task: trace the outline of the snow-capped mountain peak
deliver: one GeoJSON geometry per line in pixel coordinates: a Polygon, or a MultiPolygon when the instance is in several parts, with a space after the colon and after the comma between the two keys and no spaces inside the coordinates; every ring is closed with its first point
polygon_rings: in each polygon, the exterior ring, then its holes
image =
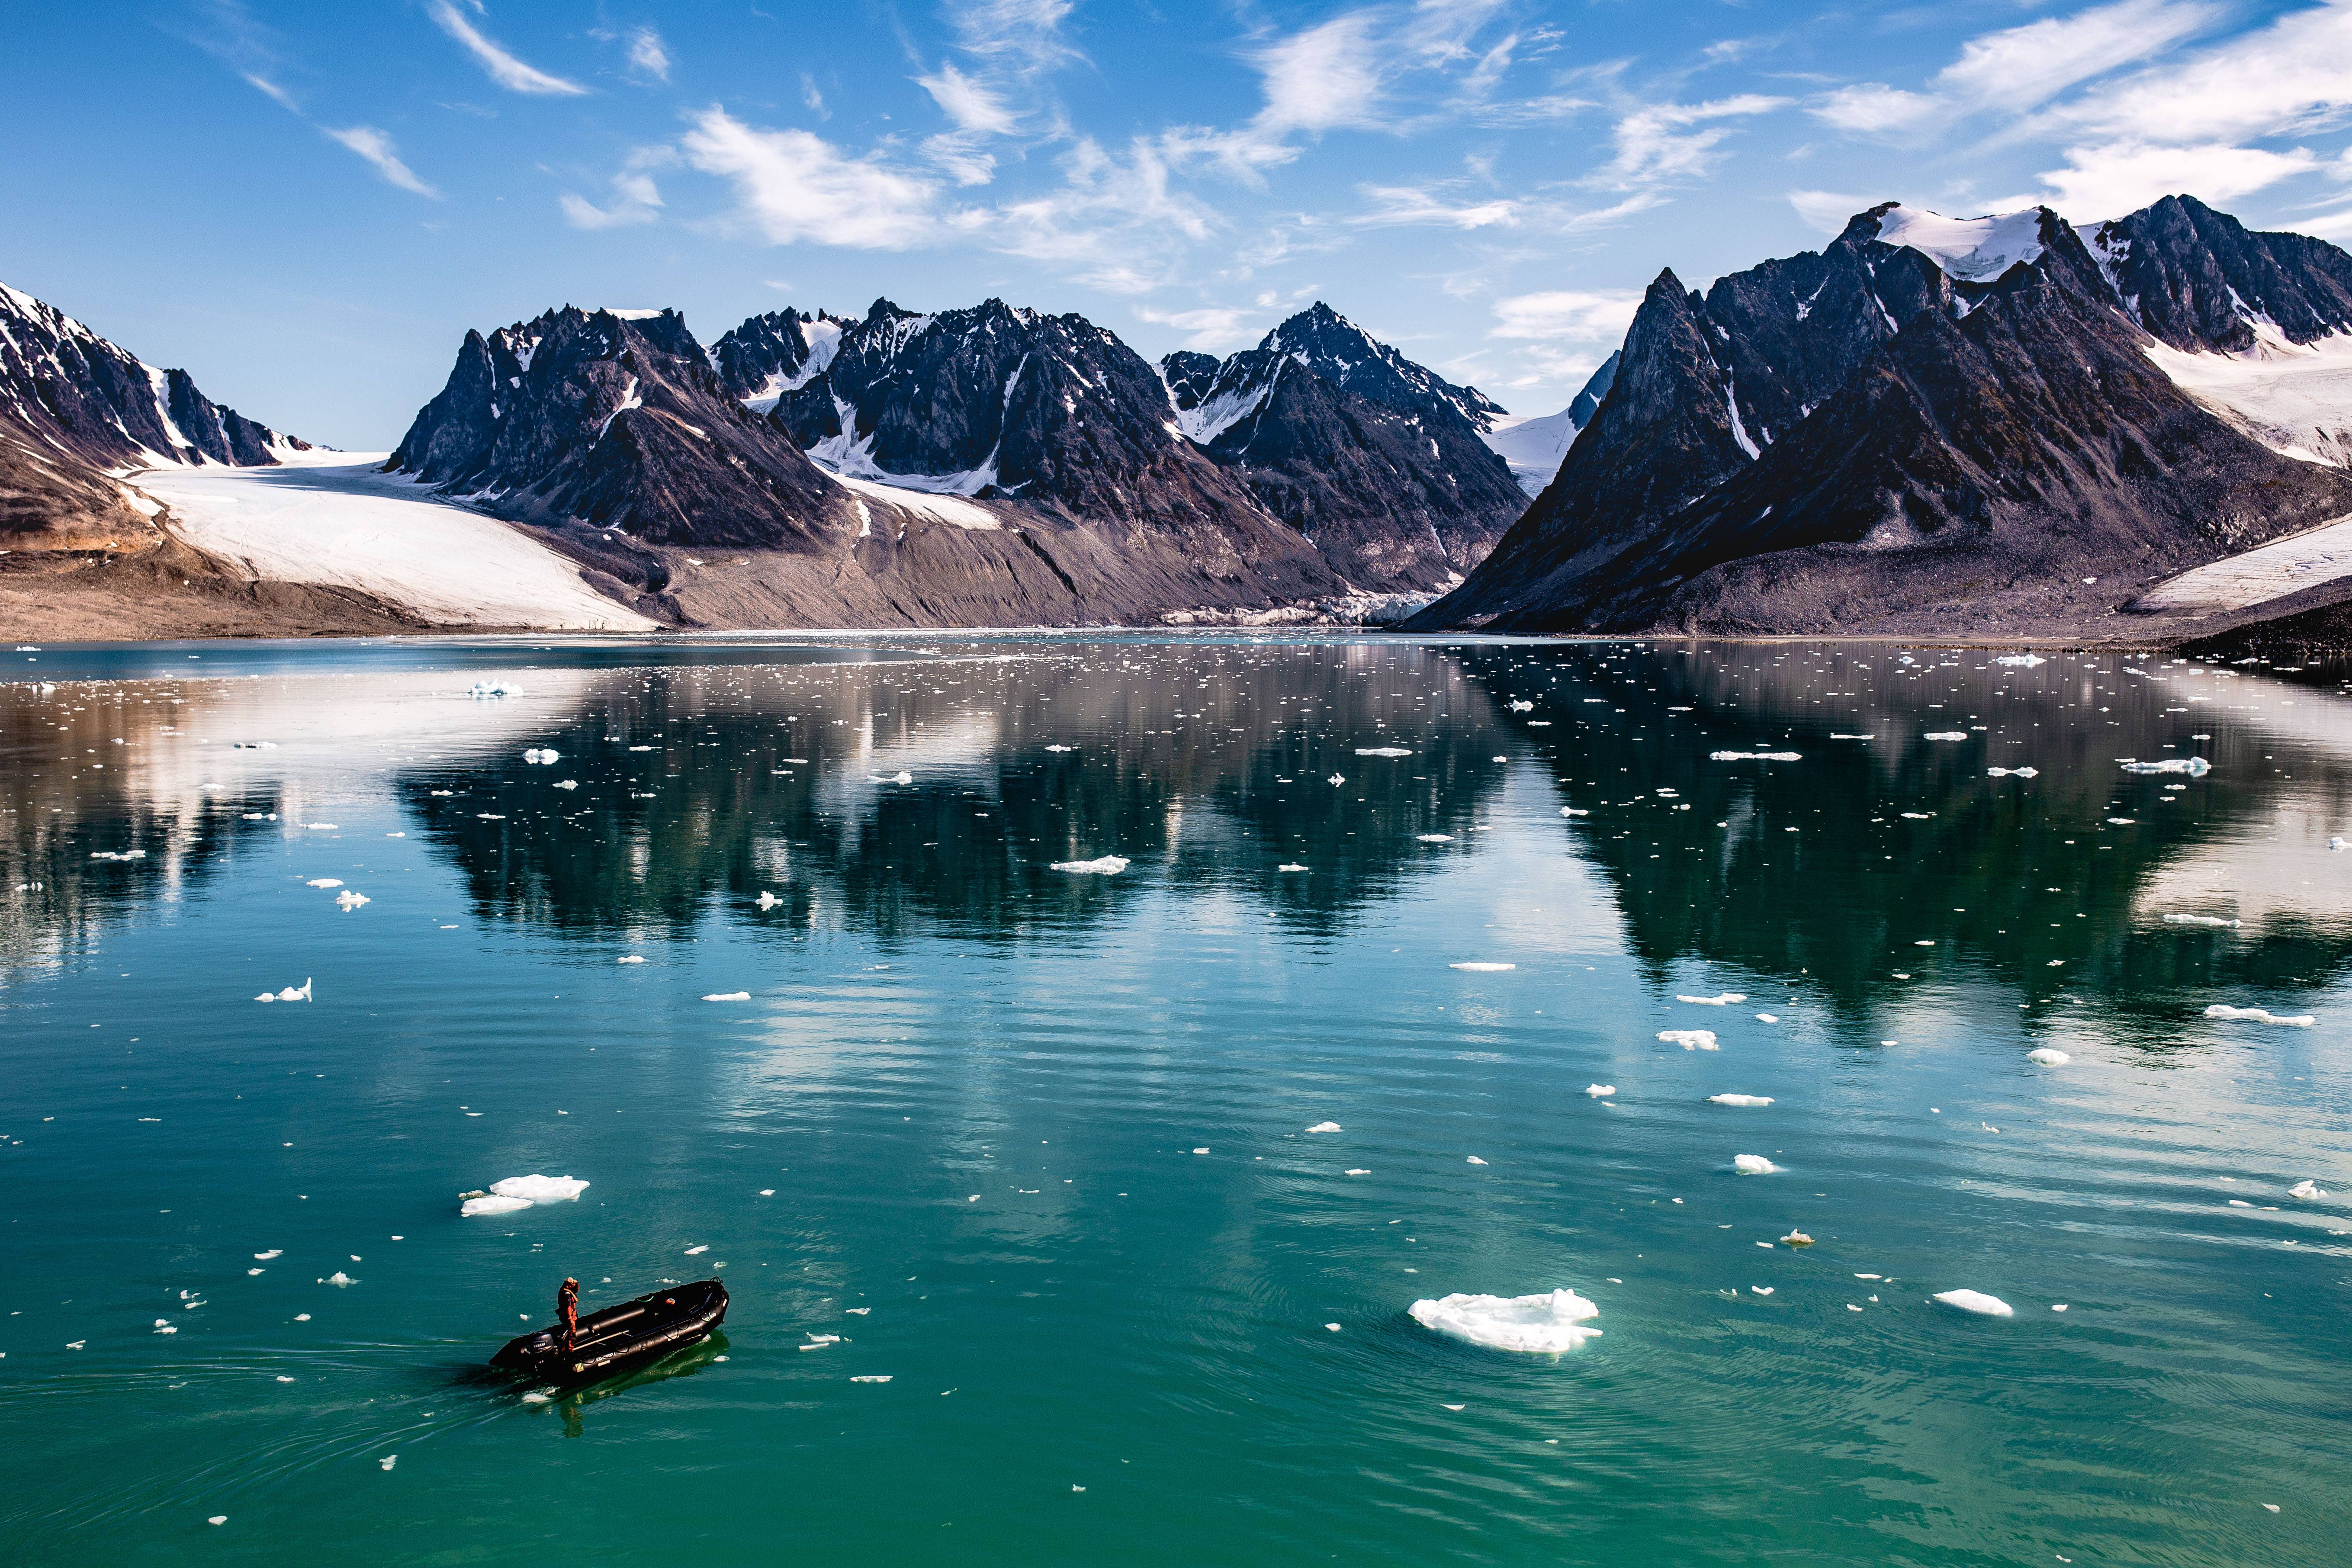
{"type": "Polygon", "coordinates": [[[1263,353],[1287,355],[1338,388],[1404,413],[1434,405],[1447,407],[1482,435],[1506,409],[1473,387],[1455,385],[1401,353],[1320,300],[1272,329],[1257,346],[1263,353]]]}
{"type": "Polygon", "coordinates": [[[2043,224],[2048,209],[2039,207],[1968,218],[1949,218],[1927,209],[1889,202],[1864,216],[1876,219],[1875,239],[1886,245],[1915,249],[1932,258],[1948,275],[1959,281],[1985,283],[1997,279],[2014,266],[2037,260],[2044,252],[2043,224]]]}

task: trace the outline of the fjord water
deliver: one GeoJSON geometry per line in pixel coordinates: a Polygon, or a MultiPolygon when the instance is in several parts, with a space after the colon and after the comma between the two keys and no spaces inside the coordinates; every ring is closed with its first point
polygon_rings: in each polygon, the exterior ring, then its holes
{"type": "Polygon", "coordinates": [[[2063,654],[2039,664],[1891,647],[1358,642],[1244,637],[24,649],[1,701],[0,1535],[26,1563],[649,1562],[677,1552],[895,1563],[2340,1562],[2352,1089],[2345,1045],[2352,861],[2352,704],[2336,676],[2063,654]],[[588,1306],[715,1272],[734,1298],[722,1335],[656,1376],[547,1400],[478,1370],[572,1273],[588,1306]],[[1602,1336],[1563,1356],[1512,1354],[1433,1335],[1406,1315],[1418,1298],[1559,1288],[1597,1302],[1602,1336]],[[461,1219],[457,1194],[532,1172],[589,1180],[579,1201],[461,1219]],[[2012,1317],[1971,1316],[1931,1299],[1958,1289],[2000,1297],[2012,1317]],[[2194,758],[2210,772],[2133,773],[2119,762],[2194,758]],[[2315,1022],[2207,1017],[2216,1002],[2315,1022]]]}

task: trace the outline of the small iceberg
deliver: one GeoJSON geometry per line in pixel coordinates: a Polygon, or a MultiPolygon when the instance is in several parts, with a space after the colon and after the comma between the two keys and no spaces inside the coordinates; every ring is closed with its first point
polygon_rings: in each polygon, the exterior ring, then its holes
{"type": "Polygon", "coordinates": [[[1774,1103],[1773,1098],[1738,1093],[1722,1093],[1707,1097],[1707,1103],[1736,1107],[1764,1107],[1774,1103]]]}
{"type": "Polygon", "coordinates": [[[1594,1083],[1589,1086],[1585,1092],[1591,1097],[1600,1099],[1614,1096],[1618,1091],[1616,1086],[1594,1083]]]}
{"type": "Polygon", "coordinates": [[[461,1194],[461,1216],[504,1214],[530,1207],[537,1204],[576,1200],[590,1183],[571,1177],[534,1174],[501,1179],[489,1184],[488,1190],[461,1194]]]}
{"type": "Polygon", "coordinates": [[[1281,873],[1295,873],[1307,872],[1309,868],[1306,865],[1294,863],[1287,863],[1277,866],[1277,871],[1281,873]]]}
{"type": "Polygon", "coordinates": [[[1344,1129],[1336,1121],[1326,1121],[1308,1127],[1305,1131],[1308,1133],[1337,1133],[1344,1129]]]}
{"type": "Polygon", "coordinates": [[[1409,1315],[1429,1330],[1487,1348],[1535,1353],[1557,1353],[1574,1350],[1603,1331],[1585,1325],[1599,1315],[1597,1305],[1569,1289],[1558,1289],[1549,1292],[1508,1298],[1481,1294],[1454,1293],[1440,1299],[1417,1300],[1409,1307],[1409,1315]]]}
{"type": "Polygon", "coordinates": [[[481,681],[474,684],[468,690],[468,696],[477,699],[494,699],[522,695],[522,689],[503,682],[481,681]]]}
{"type": "Polygon", "coordinates": [[[1415,836],[1417,841],[1426,843],[1444,843],[1452,842],[1454,836],[1441,833],[1426,833],[1415,836]]]}
{"type": "Polygon", "coordinates": [[[2190,926],[2231,929],[2239,928],[2241,923],[2238,920],[2190,913],[2167,912],[2162,917],[2166,923],[2190,926]]]}
{"type": "Polygon", "coordinates": [[[2126,759],[2120,764],[2125,772],[2145,774],[2180,774],[2191,777],[2201,777],[2211,771],[2211,763],[2203,757],[2189,757],[2146,762],[2126,759]]]}
{"type": "Polygon", "coordinates": [[[346,911],[354,910],[372,901],[367,896],[347,889],[338,894],[335,901],[340,908],[346,911]]]}
{"type": "Polygon", "coordinates": [[[1695,1030],[1661,1030],[1655,1037],[1661,1042],[1679,1045],[1685,1049],[1716,1050],[1719,1048],[1716,1034],[1711,1030],[1698,1029],[1695,1030]]]}
{"type": "Polygon", "coordinates": [[[1776,752],[1717,751],[1709,753],[1710,760],[1720,761],[1758,760],[1781,762],[1801,761],[1801,753],[1794,752],[1776,752]]]}
{"type": "Polygon", "coordinates": [[[1355,754],[1362,756],[1386,757],[1391,758],[1409,756],[1413,753],[1408,749],[1398,747],[1360,748],[1355,748],[1355,754]]]}
{"type": "Polygon", "coordinates": [[[1507,707],[1509,711],[1532,711],[1534,705],[1531,700],[1513,699],[1508,700],[1507,707]]]}
{"type": "Polygon", "coordinates": [[[2038,777],[2039,770],[2029,765],[2016,768],[2008,768],[1993,766],[1987,769],[1988,775],[1993,777],[2004,777],[2012,776],[2029,779],[2038,777]]]}
{"type": "Polygon", "coordinates": [[[707,1002],[731,1002],[747,1001],[751,999],[751,994],[747,990],[717,994],[707,994],[701,998],[707,1002]]]}
{"type": "Polygon", "coordinates": [[[2315,1180],[2306,1179],[2288,1189],[2290,1196],[2309,1201],[2323,1199],[2330,1195],[2327,1191],[2317,1187],[2315,1180]]]}
{"type": "Polygon", "coordinates": [[[2274,1015],[2261,1007],[2237,1007],[2226,1005],[2215,1004],[2208,1006],[2204,1016],[2210,1018],[2229,1019],[2243,1019],[2278,1026],[2302,1027],[2311,1027],[2316,1020],[2312,1015],[2282,1016],[2274,1015]]]}
{"type": "Polygon", "coordinates": [[[2028,652],[2022,655],[2001,656],[1994,661],[1999,666],[2032,668],[2048,662],[2044,658],[2028,652]]]}
{"type": "Polygon", "coordinates": [[[2027,1059],[2042,1066],[2053,1067],[2067,1065],[2073,1059],[2068,1052],[2053,1047],[2045,1047],[2037,1048],[2028,1053],[2027,1059]]]}
{"type": "Polygon", "coordinates": [[[526,763],[537,765],[551,764],[560,760],[560,752],[551,749],[530,748],[526,750],[522,754],[526,763]]]}
{"type": "Polygon", "coordinates": [[[1466,961],[1450,963],[1449,968],[1459,971],[1476,973],[1497,973],[1515,971],[1516,963],[1507,963],[1479,961],[1466,961]]]}
{"type": "Polygon", "coordinates": [[[1745,1153],[1736,1155],[1733,1163],[1737,1173],[1748,1175],[1775,1173],[1782,1169],[1764,1156],[1745,1153]]]}
{"type": "Polygon", "coordinates": [[[1699,996],[1685,994],[1677,994],[1676,1001],[1686,1004],[1712,1005],[1729,1005],[1746,1002],[1748,998],[1745,994],[1725,992],[1713,996],[1699,996]]]}
{"type": "Polygon", "coordinates": [[[1972,1289],[1961,1289],[1938,1293],[1932,1299],[1965,1312],[1991,1317],[2013,1317],[2013,1309],[1999,1298],[1972,1289]]]}
{"type": "Polygon", "coordinates": [[[254,999],[265,1003],[279,1001],[291,1002],[297,1001],[307,1002],[311,1000],[312,981],[308,977],[300,988],[289,986],[276,993],[262,993],[254,999]]]}
{"type": "Polygon", "coordinates": [[[1129,858],[1114,855],[1108,855],[1092,859],[1053,862],[1050,868],[1059,871],[1080,874],[1114,875],[1124,871],[1130,863],[1129,858]]]}
{"type": "Polygon", "coordinates": [[[306,885],[315,889],[323,889],[340,888],[345,885],[342,879],[331,878],[310,879],[306,885]]]}
{"type": "Polygon", "coordinates": [[[892,776],[870,775],[870,782],[877,784],[908,784],[914,782],[911,773],[903,770],[892,776]]]}
{"type": "Polygon", "coordinates": [[[1933,742],[1962,742],[1969,739],[1968,732],[1963,731],[1925,732],[1923,739],[1933,742]]]}

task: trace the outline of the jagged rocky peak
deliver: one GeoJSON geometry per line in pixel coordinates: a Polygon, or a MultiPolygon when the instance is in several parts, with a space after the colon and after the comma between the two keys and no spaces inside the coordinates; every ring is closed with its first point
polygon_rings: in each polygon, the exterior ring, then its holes
{"type": "Polygon", "coordinates": [[[837,348],[843,330],[852,323],[820,310],[809,316],[789,308],[752,317],[721,336],[710,350],[711,362],[730,393],[761,413],[772,409],[782,394],[798,388],[826,367],[837,348]]]}
{"type": "Polygon", "coordinates": [[[1526,630],[1959,631],[2074,627],[2165,576],[2352,509],[2352,479],[2328,464],[2352,450],[2352,406],[2315,414],[2315,403],[2346,403],[2336,328],[2352,313],[2352,257],[2303,237],[2257,235],[2186,199],[2172,199],[2084,237],[2049,208],[1959,220],[1888,202],[1856,216],[1831,246],[1725,276],[1701,296],[1664,272],[1637,310],[1612,383],[1549,487],[1470,581],[1431,611],[1426,623],[1526,630]]]}
{"type": "Polygon", "coordinates": [[[2174,349],[2244,353],[2263,343],[2304,345],[2352,330],[2352,258],[2333,245],[2299,234],[2251,232],[2233,216],[2215,211],[2191,196],[2173,195],[2127,217],[2099,224],[2088,242],[2126,312],[2148,332],[2174,349]]]}
{"type": "Polygon", "coordinates": [[[806,547],[846,517],[845,500],[792,443],[732,395],[677,311],[563,309],[488,333],[468,331],[444,390],[423,407],[388,465],[512,519],[557,525],[581,523],[653,544],[806,547]]]}
{"type": "Polygon", "coordinates": [[[1261,351],[1294,358],[1337,388],[1404,413],[1417,412],[1441,406],[1450,410],[1481,434],[1507,411],[1474,387],[1458,386],[1412,361],[1319,300],[1275,327],[1258,345],[1261,351]]]}
{"type": "Polygon", "coordinates": [[[1136,474],[1167,458],[1181,458],[1162,385],[1151,368],[1113,333],[1076,314],[1051,315],[991,299],[977,306],[932,313],[912,311],[883,298],[844,332],[825,367],[781,396],[773,418],[824,465],[845,474],[929,490],[1063,504],[1116,517],[1121,506],[1118,491],[1136,474]]]}
{"type": "Polygon", "coordinates": [[[186,371],[152,367],[45,301],[0,284],[0,407],[37,439],[83,463],[104,468],[174,464],[273,465],[308,446],[205,398],[186,371]]]}

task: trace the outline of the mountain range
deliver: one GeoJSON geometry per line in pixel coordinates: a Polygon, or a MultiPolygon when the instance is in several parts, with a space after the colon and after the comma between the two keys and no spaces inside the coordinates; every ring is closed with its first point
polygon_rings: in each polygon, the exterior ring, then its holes
{"type": "Polygon", "coordinates": [[[2352,513],[2352,477],[2342,466],[2352,414],[2352,256],[2305,236],[2255,233],[2192,199],[2179,196],[2083,233],[2048,208],[1961,221],[1888,202],[1855,216],[1830,247],[1723,277],[1703,294],[1662,271],[1636,312],[1609,387],[1550,483],[1469,579],[1412,624],[1527,632],[1846,633],[2005,637],[2134,636],[2133,613],[2167,607],[2158,584],[2220,559],[2352,513]]]}

